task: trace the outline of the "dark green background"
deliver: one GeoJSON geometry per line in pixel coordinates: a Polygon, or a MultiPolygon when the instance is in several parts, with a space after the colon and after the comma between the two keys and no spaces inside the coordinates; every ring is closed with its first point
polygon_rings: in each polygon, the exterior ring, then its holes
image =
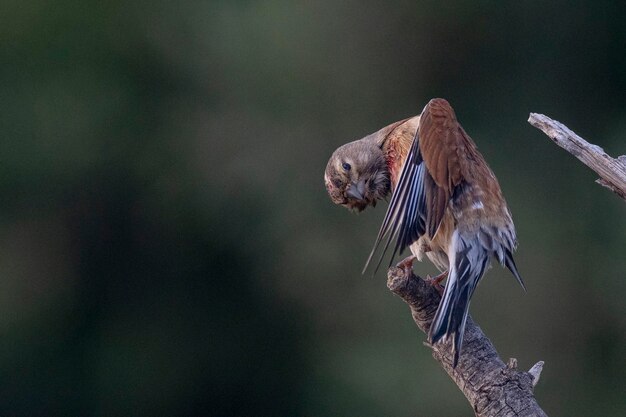
{"type": "MultiPolygon", "coordinates": [[[[624,1],[314,1],[111,2],[12,0],[1,3],[0,24],[0,415],[9,416],[471,416],[463,396],[432,359],[404,304],[386,289],[385,274],[359,275],[384,213],[384,205],[356,217],[328,200],[322,178],[327,159],[337,146],[419,112],[431,97],[446,97],[497,174],[516,222],[520,246],[516,258],[529,290],[525,295],[505,270],[492,268],[474,298],[472,313],[505,358],[516,357],[523,369],[542,359],[547,363],[535,395],[550,416],[623,416],[626,412],[626,213],[623,200],[594,183],[596,176],[525,121],[532,110],[554,117],[614,156],[626,153],[626,7],[624,1]]],[[[418,273],[435,272],[429,263],[416,265],[418,273]]]]}

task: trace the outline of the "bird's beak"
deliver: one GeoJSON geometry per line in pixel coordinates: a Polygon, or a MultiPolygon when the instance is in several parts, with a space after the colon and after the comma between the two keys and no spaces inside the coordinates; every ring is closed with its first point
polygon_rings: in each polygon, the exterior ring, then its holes
{"type": "Polygon", "coordinates": [[[347,188],[346,195],[349,197],[359,200],[365,200],[364,193],[365,195],[365,180],[362,180],[357,183],[352,183],[348,189],[347,188]]]}

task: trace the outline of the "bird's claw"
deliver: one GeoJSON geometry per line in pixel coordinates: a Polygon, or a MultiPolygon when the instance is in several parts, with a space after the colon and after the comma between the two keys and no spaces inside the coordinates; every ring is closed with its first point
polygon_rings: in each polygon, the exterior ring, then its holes
{"type": "Polygon", "coordinates": [[[442,281],[447,278],[448,274],[448,271],[444,271],[444,272],[434,277],[432,277],[429,275],[426,276],[425,281],[435,288],[441,296],[442,294],[443,296],[444,288],[441,284],[442,281]]]}

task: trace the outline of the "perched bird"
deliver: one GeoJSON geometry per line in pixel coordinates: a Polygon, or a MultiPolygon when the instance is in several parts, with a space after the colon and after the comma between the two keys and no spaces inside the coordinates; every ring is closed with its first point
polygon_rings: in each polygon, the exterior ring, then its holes
{"type": "MultiPolygon", "coordinates": [[[[408,247],[420,262],[425,254],[442,273],[430,281],[443,293],[429,333],[429,339],[433,344],[444,338],[453,338],[453,367],[457,365],[461,349],[470,300],[479,281],[489,267],[492,256],[509,269],[524,289],[524,285],[511,254],[517,246],[516,234],[511,215],[496,178],[472,140],[460,125],[450,104],[444,99],[436,98],[429,102],[420,115],[394,123],[362,139],[343,145],[334,152],[326,166],[325,183],[332,201],[355,211],[360,211],[391,195],[388,208],[366,268],[380,243],[386,240],[381,259],[391,242],[395,240],[392,257],[408,247]],[[444,290],[438,284],[447,277],[444,290]]],[[[400,263],[410,270],[413,256],[400,263]]]]}

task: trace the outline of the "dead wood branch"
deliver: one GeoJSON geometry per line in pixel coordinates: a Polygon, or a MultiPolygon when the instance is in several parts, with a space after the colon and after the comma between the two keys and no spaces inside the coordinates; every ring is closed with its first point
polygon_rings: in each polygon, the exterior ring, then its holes
{"type": "Polygon", "coordinates": [[[580,137],[566,126],[561,123],[541,114],[531,113],[528,122],[535,127],[541,130],[558,145],[576,157],[582,162],[597,173],[600,177],[596,182],[608,188],[626,200],[626,156],[621,156],[617,158],[613,158],[604,152],[602,148],[586,141],[580,137]]]}
{"type": "MultiPolygon", "coordinates": [[[[499,357],[493,345],[478,326],[468,317],[461,354],[458,365],[454,370],[452,366],[452,347],[450,342],[441,342],[432,347],[434,357],[462,391],[478,417],[515,417],[546,416],[535,400],[533,390],[539,378],[544,362],[538,362],[529,372],[517,371],[517,360],[511,359],[507,365],[499,357]]],[[[410,307],[413,319],[417,325],[424,333],[428,332],[441,297],[432,286],[413,274],[407,276],[401,268],[391,267],[388,273],[388,288],[406,302],[410,307]]]]}

